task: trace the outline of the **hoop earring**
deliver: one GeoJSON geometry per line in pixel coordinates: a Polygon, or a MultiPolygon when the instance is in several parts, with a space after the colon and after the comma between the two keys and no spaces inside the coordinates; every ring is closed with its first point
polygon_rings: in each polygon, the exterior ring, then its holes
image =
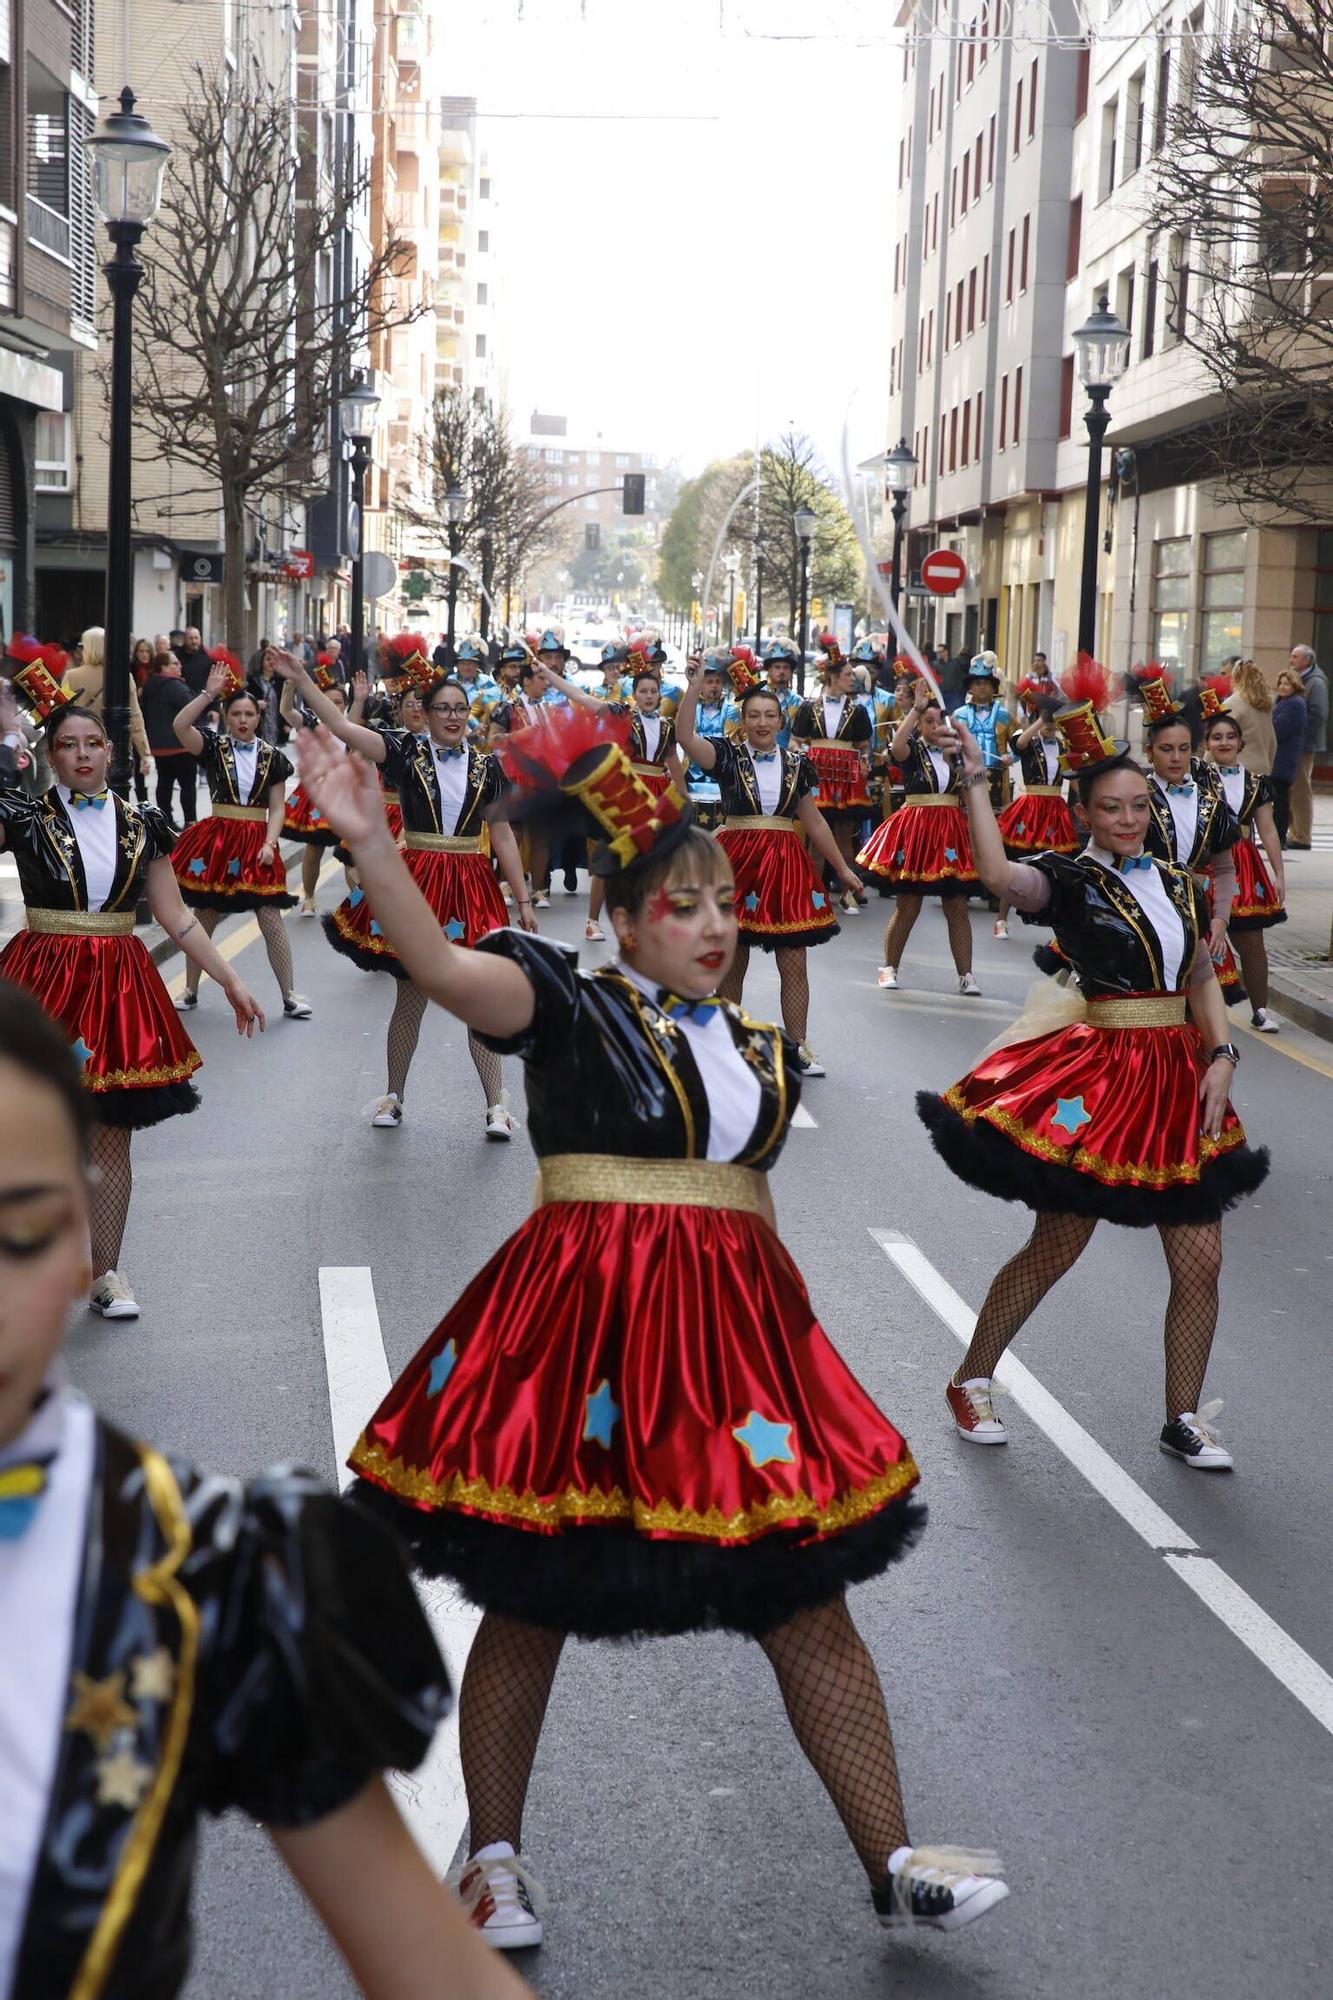
{"type": "Polygon", "coordinates": [[[631,952],[637,947],[637,931],[631,926],[621,934],[621,945],[622,951],[631,952]]]}

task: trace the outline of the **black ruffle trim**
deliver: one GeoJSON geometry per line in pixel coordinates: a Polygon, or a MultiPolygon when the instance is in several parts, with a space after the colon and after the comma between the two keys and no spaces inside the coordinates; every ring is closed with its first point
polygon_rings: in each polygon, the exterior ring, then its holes
{"type": "Polygon", "coordinates": [[[187,1081],[143,1088],[117,1088],[99,1093],[89,1092],[92,1116],[96,1122],[114,1127],[133,1130],[145,1129],[178,1115],[188,1115],[199,1108],[200,1096],[194,1085],[187,1081]]]}
{"type": "Polygon", "coordinates": [[[1052,943],[1048,942],[1035,947],[1031,955],[1035,967],[1045,975],[1053,977],[1073,970],[1071,963],[1052,943]]]}
{"type": "Polygon", "coordinates": [[[836,922],[833,926],[778,935],[747,932],[743,926],[739,928],[739,941],[753,948],[757,947],[769,953],[793,947],[810,948],[823,944],[839,934],[841,927],[836,922]]]}
{"type": "Polygon", "coordinates": [[[1287,912],[1283,909],[1271,914],[1252,916],[1233,916],[1229,919],[1228,928],[1230,932],[1235,933],[1262,931],[1274,927],[1287,921],[1287,912]]]}
{"type": "Polygon", "coordinates": [[[320,919],[325,936],[333,949],[363,970],[370,972],[385,972],[403,980],[409,978],[406,970],[396,956],[375,953],[347,938],[337,927],[333,913],[327,911],[320,919]]]}
{"type": "Polygon", "coordinates": [[[613,1523],[588,1525],[553,1534],[526,1531],[448,1510],[423,1511],[358,1478],[348,1501],[391,1525],[421,1574],[451,1579],[477,1607],[587,1639],[630,1639],[722,1629],[758,1637],[803,1611],[834,1600],[848,1587],[877,1575],[907,1552],[924,1528],[927,1508],[908,1494],[853,1527],[823,1540],[800,1540],[796,1531],[776,1530],[755,1542],[730,1548],[702,1542],[655,1540],[613,1523]]]}
{"type": "Polygon", "coordinates": [[[945,898],[952,896],[972,897],[985,896],[986,892],[979,880],[970,879],[946,883],[890,879],[888,871],[878,871],[854,861],[853,866],[867,887],[886,888],[894,895],[898,894],[945,898]]]}
{"type": "Polygon", "coordinates": [[[295,906],[298,898],[286,890],[280,894],[257,896],[243,890],[230,894],[220,892],[194,889],[181,882],[180,887],[183,900],[189,907],[213,910],[223,913],[247,914],[262,909],[287,909],[295,906]]]}
{"type": "Polygon", "coordinates": [[[1037,1160],[981,1118],[968,1122],[935,1092],[920,1091],[916,1099],[918,1113],[942,1159],[961,1180],[1003,1200],[1021,1202],[1033,1210],[1091,1217],[1135,1228],[1212,1222],[1263,1183],[1269,1171],[1269,1151],[1243,1145],[1204,1167],[1199,1182],[1192,1186],[1145,1189],[1108,1186],[1071,1168],[1037,1160]]]}
{"type": "Polygon", "coordinates": [[[284,825],[282,839],[323,848],[333,847],[339,838],[329,829],[308,831],[295,829],[284,825]]]}

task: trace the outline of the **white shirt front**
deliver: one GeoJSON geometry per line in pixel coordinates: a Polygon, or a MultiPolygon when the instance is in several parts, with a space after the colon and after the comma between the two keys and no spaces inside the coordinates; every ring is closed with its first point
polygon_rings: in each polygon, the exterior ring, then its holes
{"type": "Polygon", "coordinates": [[[1052,784],[1057,783],[1059,762],[1061,752],[1059,742],[1040,738],[1041,746],[1043,752],[1047,783],[1052,784]]]}
{"type": "Polygon", "coordinates": [[[0,1995],[10,1991],[57,1766],[65,1709],[94,1454],[94,1419],[91,1407],[71,1390],[57,1386],[18,1439],[0,1453],[0,1467],[55,1453],[46,1489],[25,1532],[14,1540],[0,1540],[0,1715],[0,1793],[5,1805],[4,1839],[0,1843],[0,1995]]]}
{"type": "Polygon", "coordinates": [[[1245,789],[1246,777],[1244,767],[1240,765],[1234,773],[1220,774],[1222,786],[1227,802],[1233,812],[1239,815],[1245,789]]]}
{"type": "MultiPolygon", "coordinates": [[[[706,1157],[713,1161],[732,1162],[745,1152],[753,1135],[761,1104],[761,1089],[758,1078],[738,1052],[721,1008],[710,1009],[703,1021],[684,1015],[673,1023],[685,1037],[697,1069],[709,1107],[709,1133],[706,1157]]],[[[658,987],[621,958],[616,968],[652,1002],[657,1003],[658,987]]]]}
{"type": "Polygon", "coordinates": [[[776,752],[770,757],[757,759],[747,743],[745,747],[753,768],[762,812],[769,816],[775,815],[781,789],[782,775],[781,752],[776,752]]]}
{"type": "Polygon", "coordinates": [[[656,759],[662,731],[662,721],[660,715],[656,713],[649,714],[639,711],[639,722],[643,737],[646,760],[651,762],[656,759]]]}
{"type": "Polygon", "coordinates": [[[448,836],[455,832],[466,798],[468,761],[466,750],[460,755],[447,754],[441,747],[432,741],[431,746],[441,799],[441,831],[448,836]]]}
{"type": "MultiPolygon", "coordinates": [[[[258,751],[258,740],[243,745],[231,738],[231,746],[237,774],[238,797],[241,803],[251,803],[256,770],[258,751]]],[[[265,801],[252,801],[257,804],[265,801]]]]}
{"type": "Polygon", "coordinates": [[[823,703],[825,735],[830,738],[836,737],[843,718],[843,713],[847,703],[847,698],[825,696],[823,703]]]}
{"type": "Polygon", "coordinates": [[[1162,780],[1153,779],[1159,791],[1165,797],[1170,810],[1174,828],[1176,860],[1182,865],[1188,865],[1193,848],[1198,821],[1199,797],[1197,785],[1191,782],[1188,792],[1172,792],[1162,780]]]}
{"type": "Polygon", "coordinates": [[[111,893],[115,875],[117,848],[117,819],[114,801],[109,794],[101,807],[73,805],[71,790],[63,785],[57,785],[57,791],[71,822],[80,854],[87,890],[87,909],[100,912],[111,893]]]}
{"type": "Polygon", "coordinates": [[[937,789],[941,794],[948,791],[951,774],[951,767],[947,758],[941,753],[931,748],[927,748],[927,754],[935,774],[937,783],[937,789]]]}
{"type": "Polygon", "coordinates": [[[1135,868],[1122,872],[1115,856],[1090,843],[1085,851],[1087,856],[1115,874],[1130,891],[1148,919],[1159,942],[1163,967],[1164,991],[1178,991],[1190,968],[1184,966],[1185,930],[1183,921],[1167,891],[1159,864],[1155,863],[1147,869],[1135,868]]]}

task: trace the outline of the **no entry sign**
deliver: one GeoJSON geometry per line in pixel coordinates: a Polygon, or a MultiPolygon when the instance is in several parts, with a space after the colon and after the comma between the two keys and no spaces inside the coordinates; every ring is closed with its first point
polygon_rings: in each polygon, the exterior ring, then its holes
{"type": "Polygon", "coordinates": [[[967,568],[964,558],[954,550],[943,548],[931,552],[923,560],[920,573],[923,584],[934,594],[947,597],[954,595],[966,580],[967,568]]]}

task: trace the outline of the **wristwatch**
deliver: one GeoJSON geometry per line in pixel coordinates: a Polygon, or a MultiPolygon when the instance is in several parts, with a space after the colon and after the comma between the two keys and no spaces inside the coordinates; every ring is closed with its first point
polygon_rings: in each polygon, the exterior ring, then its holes
{"type": "Polygon", "coordinates": [[[1210,1051],[1210,1059],[1215,1060],[1223,1056],[1235,1066],[1239,1065],[1241,1058],[1240,1051],[1234,1043],[1229,1042],[1215,1047],[1210,1051]]]}

